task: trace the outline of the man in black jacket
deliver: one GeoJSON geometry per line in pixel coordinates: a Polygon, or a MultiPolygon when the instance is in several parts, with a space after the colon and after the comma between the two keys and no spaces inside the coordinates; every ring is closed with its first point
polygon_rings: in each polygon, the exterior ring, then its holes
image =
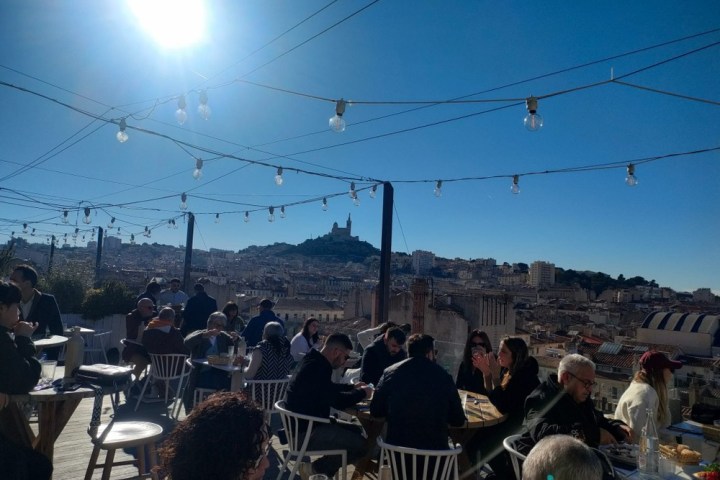
{"type": "MultiPolygon", "coordinates": [[[[331,379],[333,370],[343,365],[347,361],[353,345],[347,335],[335,333],[328,337],[321,351],[311,350],[303,357],[288,386],[286,405],[287,409],[294,412],[317,417],[329,418],[331,406],[338,410],[343,410],[370,396],[372,389],[361,382],[354,386],[333,383],[331,379]]],[[[333,419],[330,424],[315,425],[308,446],[308,450],[319,450],[343,448],[347,450],[347,461],[351,464],[364,455],[366,442],[358,426],[333,419]]],[[[322,457],[312,463],[311,472],[306,471],[308,464],[301,465],[301,473],[303,477],[311,473],[322,473],[331,478],[341,466],[341,459],[336,455],[322,457]]]]}
{"type": "Polygon", "coordinates": [[[387,441],[391,444],[406,447],[437,450],[448,449],[448,426],[461,427],[466,421],[463,406],[453,379],[442,367],[436,364],[436,354],[433,337],[422,334],[413,334],[408,341],[408,351],[410,358],[388,367],[382,375],[370,405],[370,415],[387,418],[387,441]]]}
{"type": "Polygon", "coordinates": [[[632,430],[620,420],[608,420],[601,411],[596,410],[590,397],[595,384],[595,363],[579,354],[572,354],[564,356],[559,365],[557,375],[551,375],[528,396],[525,405],[527,433],[520,440],[522,454],[526,453],[543,438],[550,435],[561,434],[570,435],[581,440],[591,447],[597,448],[599,445],[613,443],[631,438],[632,430]]]}
{"type": "Polygon", "coordinates": [[[196,283],[194,287],[195,295],[187,301],[183,314],[183,320],[181,326],[181,333],[185,336],[194,331],[204,329],[210,315],[218,310],[216,300],[205,292],[204,286],[200,283],[196,283]]]}
{"type": "Polygon", "coordinates": [[[377,384],[386,368],[407,358],[406,352],[402,348],[406,340],[406,336],[402,329],[398,327],[394,327],[387,330],[383,336],[377,339],[365,349],[362,359],[360,380],[368,384],[377,384]]]}
{"type": "MultiPolygon", "coordinates": [[[[22,297],[19,307],[21,320],[32,324],[37,323],[37,327],[33,335],[34,338],[44,338],[48,333],[52,335],[65,335],[58,305],[54,296],[41,292],[35,288],[38,280],[38,275],[35,269],[28,265],[17,265],[10,276],[10,281],[17,285],[21,292],[22,297]]],[[[49,360],[57,360],[60,352],[60,347],[43,349],[49,360]]]]}

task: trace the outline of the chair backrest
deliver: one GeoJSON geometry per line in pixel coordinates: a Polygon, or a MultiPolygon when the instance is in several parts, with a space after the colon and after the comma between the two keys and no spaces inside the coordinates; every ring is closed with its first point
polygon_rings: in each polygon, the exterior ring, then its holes
{"type": "Polygon", "coordinates": [[[382,438],[378,436],[377,443],[381,449],[380,468],[384,465],[390,465],[393,480],[404,480],[410,478],[421,478],[427,480],[455,480],[459,479],[458,472],[457,457],[463,449],[459,446],[450,447],[446,450],[431,450],[417,449],[397,446],[385,443],[382,438]]]}
{"type": "Polygon", "coordinates": [[[330,423],[330,419],[310,416],[294,412],[287,410],[284,399],[275,403],[275,410],[280,414],[287,439],[289,448],[293,451],[305,452],[313,429],[315,425],[320,424],[330,423]]]}
{"type": "Polygon", "coordinates": [[[290,377],[288,376],[282,379],[272,380],[246,380],[250,395],[250,398],[260,405],[267,414],[275,412],[275,403],[284,399],[289,383],[290,377]]]}
{"type": "Polygon", "coordinates": [[[526,458],[526,456],[518,451],[517,444],[522,435],[517,434],[506,437],[503,441],[503,446],[509,454],[512,463],[516,478],[522,478],[522,463],[526,458]]]}
{"type": "Polygon", "coordinates": [[[184,354],[150,354],[151,362],[151,372],[154,377],[159,380],[170,380],[179,378],[185,376],[189,371],[186,367],[186,360],[190,357],[184,354]]]}

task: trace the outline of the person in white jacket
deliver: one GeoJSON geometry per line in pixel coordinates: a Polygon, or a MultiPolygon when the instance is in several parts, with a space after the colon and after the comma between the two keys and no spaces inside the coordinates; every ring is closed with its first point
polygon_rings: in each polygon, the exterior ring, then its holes
{"type": "Polygon", "coordinates": [[[654,412],[657,428],[664,428],[670,425],[670,415],[668,397],[668,386],[672,379],[673,371],[683,366],[681,362],[670,360],[663,352],[649,351],[644,353],[640,359],[640,369],[635,375],[630,385],[621,396],[614,415],[616,420],[622,420],[632,428],[633,434],[633,443],[638,443],[642,429],[647,420],[647,408],[654,412]]]}
{"type": "Polygon", "coordinates": [[[313,317],[309,317],[304,323],[301,331],[294,336],[291,341],[291,354],[296,362],[300,361],[304,355],[308,353],[312,349],[320,350],[322,347],[322,342],[318,331],[319,329],[319,321],[313,317]]]}

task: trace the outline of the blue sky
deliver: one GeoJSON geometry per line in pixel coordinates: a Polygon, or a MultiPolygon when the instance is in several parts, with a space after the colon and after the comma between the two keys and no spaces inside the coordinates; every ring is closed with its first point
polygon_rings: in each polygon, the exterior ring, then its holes
{"type": "Polygon", "coordinates": [[[195,248],[238,249],[277,242],[296,243],[325,233],[352,214],[354,234],[378,247],[380,243],[382,187],[374,200],[363,189],[356,207],[346,193],[353,178],[358,189],[369,187],[373,180],[391,180],[395,190],[393,251],[429,250],[449,258],[494,258],[499,262],[550,261],[561,267],[643,277],[682,291],[708,286],[720,295],[719,205],[720,151],[719,105],[720,31],[699,35],[720,28],[720,2],[612,1],[590,6],[585,2],[394,1],[207,1],[205,38],[185,49],[162,49],[140,25],[125,2],[5,0],[0,6],[0,103],[0,240],[19,233],[26,222],[39,238],[107,225],[113,215],[124,239],[179,245],[186,241],[179,194],[188,192],[188,210],[196,214],[195,248]],[[524,98],[537,95],[545,126],[536,133],[523,128],[524,98]],[[346,131],[330,132],[328,121],[339,98],[358,102],[345,111],[346,131]],[[186,95],[188,120],[181,127],[175,119],[178,95],[186,95]],[[206,121],[197,114],[201,89],[206,89],[212,114],[206,121]],[[401,102],[460,99],[505,101],[424,105],[401,102]],[[625,164],[635,161],[638,186],[625,186],[625,164]],[[127,118],[129,140],[121,144],[115,138],[120,118],[127,118]],[[535,175],[531,173],[604,165],[614,168],[535,175]],[[710,149],[703,153],[670,157],[644,163],[639,159],[710,149]],[[205,159],[200,180],[192,178],[196,156],[205,159]],[[520,194],[510,193],[511,176],[520,175],[520,194]],[[285,169],[283,186],[273,183],[277,165],[285,169]],[[432,195],[436,179],[443,179],[442,197],[432,195]],[[82,223],[84,207],[92,208],[92,224],[82,223]],[[267,222],[268,206],[275,206],[276,221],[267,222]],[[169,218],[177,218],[178,230],[165,228],[169,218]],[[70,224],[60,222],[63,210],[69,209],[70,224]],[[606,82],[612,76],[637,87],[606,82]],[[150,240],[141,235],[146,225],[153,229],[150,240]],[[321,210],[321,197],[328,197],[328,211],[321,210]],[[287,218],[280,219],[279,206],[286,205],[287,218]]]}

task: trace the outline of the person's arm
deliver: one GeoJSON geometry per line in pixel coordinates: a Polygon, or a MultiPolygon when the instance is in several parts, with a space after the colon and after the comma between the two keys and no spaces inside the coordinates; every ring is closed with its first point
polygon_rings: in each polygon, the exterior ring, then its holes
{"type": "MultiPolygon", "coordinates": [[[[543,438],[549,435],[562,434],[571,434],[574,426],[570,423],[560,422],[557,410],[562,410],[558,406],[558,404],[565,394],[562,389],[557,392],[554,398],[548,400],[544,399],[530,398],[526,401],[526,416],[525,418],[526,426],[534,443],[538,442],[543,438]]],[[[575,425],[576,430],[579,427],[575,425]]],[[[579,430],[582,431],[581,425],[579,430]]]]}
{"type": "Polygon", "coordinates": [[[370,403],[370,414],[374,417],[383,418],[387,416],[388,410],[388,398],[390,390],[392,390],[392,382],[387,380],[387,376],[383,374],[373,395],[373,397],[370,403]]]}
{"type": "Polygon", "coordinates": [[[253,350],[248,367],[244,371],[244,377],[247,379],[253,379],[261,365],[262,361],[262,352],[257,348],[253,350]]]}
{"type": "Polygon", "coordinates": [[[54,296],[50,295],[46,295],[46,301],[48,306],[47,310],[48,316],[48,329],[52,335],[64,335],[64,330],[58,304],[54,296]]]}
{"type": "Polygon", "coordinates": [[[138,336],[138,331],[139,327],[143,322],[136,316],[131,313],[126,316],[126,339],[133,340],[137,340],[138,336]]]}
{"type": "Polygon", "coordinates": [[[446,388],[450,400],[448,407],[448,423],[450,426],[459,427],[464,425],[467,421],[464,409],[457,388],[454,387],[450,376],[446,388]]]}
{"type": "Polygon", "coordinates": [[[11,394],[27,393],[36,385],[40,377],[41,369],[40,363],[35,357],[35,348],[30,336],[33,328],[24,322],[20,322],[23,326],[28,325],[21,334],[16,326],[14,343],[8,334],[0,334],[0,376],[2,380],[4,393],[11,394]]]}
{"type": "Polygon", "coordinates": [[[307,352],[304,348],[306,342],[305,338],[301,335],[295,335],[291,341],[291,347],[290,352],[294,360],[298,362],[302,359],[303,355],[302,354],[307,352]]]}
{"type": "Polygon", "coordinates": [[[360,378],[362,382],[368,383],[376,383],[382,374],[380,363],[380,359],[376,353],[376,347],[368,347],[363,354],[361,365],[361,374],[360,378]]]}
{"type": "Polygon", "coordinates": [[[192,358],[201,358],[204,356],[209,344],[207,339],[203,337],[205,330],[196,330],[188,335],[184,340],[184,344],[186,348],[190,351],[192,358]]]}

